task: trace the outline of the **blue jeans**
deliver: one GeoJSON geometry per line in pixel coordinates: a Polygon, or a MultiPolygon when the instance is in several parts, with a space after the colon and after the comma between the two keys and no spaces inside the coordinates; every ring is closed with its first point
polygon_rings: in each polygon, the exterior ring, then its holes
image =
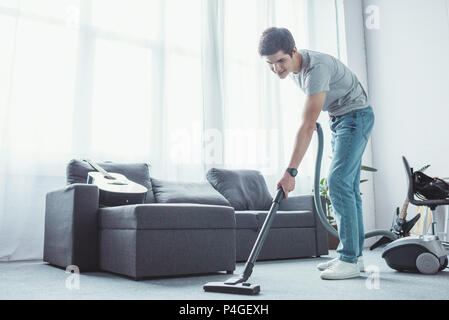
{"type": "Polygon", "coordinates": [[[350,263],[356,263],[359,256],[362,256],[364,240],[364,233],[362,207],[362,202],[359,189],[360,183],[361,162],[364,151],[374,124],[374,114],[371,106],[350,112],[341,116],[330,118],[329,122],[332,133],[332,146],[333,158],[330,169],[328,178],[329,194],[337,222],[340,243],[337,249],[338,259],[350,263]]]}

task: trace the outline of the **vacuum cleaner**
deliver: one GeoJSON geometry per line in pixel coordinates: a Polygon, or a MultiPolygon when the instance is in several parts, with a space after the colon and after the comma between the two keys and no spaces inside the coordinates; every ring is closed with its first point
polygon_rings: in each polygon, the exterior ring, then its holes
{"type": "MultiPolygon", "coordinates": [[[[207,292],[213,292],[237,294],[250,295],[254,295],[260,293],[260,285],[252,284],[247,281],[251,275],[259,253],[268,234],[275,215],[284,196],[283,188],[279,188],[273,200],[269,211],[266,217],[263,225],[257,237],[242,274],[236,277],[231,278],[224,282],[211,282],[204,284],[203,289],[207,292]]],[[[319,191],[320,173],[324,142],[322,129],[320,124],[316,123],[318,138],[318,148],[315,165],[314,190],[314,201],[318,216],[325,229],[333,235],[338,238],[338,233],[335,229],[329,222],[325,214],[320,200],[321,198],[319,191]]],[[[400,237],[396,233],[385,230],[375,230],[365,234],[365,238],[377,236],[382,236],[393,241],[400,237]]]]}
{"type": "Polygon", "coordinates": [[[263,225],[259,233],[245,266],[243,273],[236,277],[231,278],[224,282],[209,282],[202,287],[206,291],[211,292],[230,293],[237,294],[254,295],[260,293],[260,285],[256,285],[246,282],[252,273],[252,271],[260,251],[268,234],[275,215],[284,196],[283,188],[279,188],[272,202],[269,212],[266,217],[263,225]]]}
{"type": "Polygon", "coordinates": [[[386,246],[383,251],[382,256],[390,268],[403,272],[417,272],[425,274],[434,274],[446,268],[448,264],[448,260],[447,253],[445,248],[436,235],[414,235],[396,240],[386,246]]]}
{"type": "Polygon", "coordinates": [[[382,255],[389,267],[398,271],[405,272],[419,272],[425,274],[434,274],[446,268],[448,264],[447,252],[445,246],[449,246],[438,239],[435,217],[435,211],[437,206],[442,205],[449,205],[449,198],[441,199],[426,199],[421,196],[422,200],[417,200],[414,195],[417,193],[414,187],[413,170],[409,165],[407,159],[403,156],[403,160],[409,184],[407,196],[410,203],[420,206],[428,206],[432,212],[431,235],[421,235],[405,237],[394,241],[385,247],[382,255]]]}

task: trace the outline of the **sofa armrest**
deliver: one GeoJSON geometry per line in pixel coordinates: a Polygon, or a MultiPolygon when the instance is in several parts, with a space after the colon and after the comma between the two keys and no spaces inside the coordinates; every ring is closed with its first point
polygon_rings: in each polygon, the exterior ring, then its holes
{"type": "Polygon", "coordinates": [[[98,269],[98,227],[99,191],[97,185],[83,184],[76,183],[66,186],[65,188],[47,193],[46,198],[45,221],[44,250],[44,261],[54,265],[66,268],[68,265],[76,265],[82,271],[92,271],[98,269]]]}
{"type": "MultiPolygon", "coordinates": [[[[328,254],[328,231],[324,227],[321,222],[321,221],[317,215],[318,214],[315,206],[314,199],[314,195],[302,195],[300,196],[293,196],[288,198],[281,201],[280,205],[279,210],[286,211],[292,211],[305,210],[312,211],[314,216],[316,229],[316,234],[317,256],[322,255],[328,254]]],[[[324,211],[326,209],[326,203],[325,198],[321,195],[321,203],[324,211]]]]}

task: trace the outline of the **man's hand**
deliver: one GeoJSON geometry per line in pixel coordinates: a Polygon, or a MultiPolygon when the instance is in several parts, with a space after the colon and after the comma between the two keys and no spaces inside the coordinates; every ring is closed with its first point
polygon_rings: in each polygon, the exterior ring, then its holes
{"type": "Polygon", "coordinates": [[[281,188],[282,186],[284,193],[284,199],[287,199],[288,197],[288,193],[294,190],[295,186],[295,178],[291,176],[288,172],[285,172],[283,176],[277,185],[277,189],[281,188]]]}

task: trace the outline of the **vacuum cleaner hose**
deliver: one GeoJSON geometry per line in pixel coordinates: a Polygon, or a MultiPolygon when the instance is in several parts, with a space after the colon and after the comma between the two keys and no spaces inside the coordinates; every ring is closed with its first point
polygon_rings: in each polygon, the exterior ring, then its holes
{"type": "MultiPolygon", "coordinates": [[[[316,158],[315,168],[314,187],[314,200],[317,213],[320,220],[323,225],[328,232],[334,236],[338,238],[338,233],[336,229],[330,224],[323,209],[321,200],[320,191],[320,176],[322,159],[324,144],[323,132],[320,124],[317,121],[316,125],[317,129],[318,141],[318,148],[316,158]]],[[[365,234],[365,239],[377,236],[384,236],[392,240],[395,240],[399,237],[394,233],[387,230],[373,230],[365,234]]]]}

